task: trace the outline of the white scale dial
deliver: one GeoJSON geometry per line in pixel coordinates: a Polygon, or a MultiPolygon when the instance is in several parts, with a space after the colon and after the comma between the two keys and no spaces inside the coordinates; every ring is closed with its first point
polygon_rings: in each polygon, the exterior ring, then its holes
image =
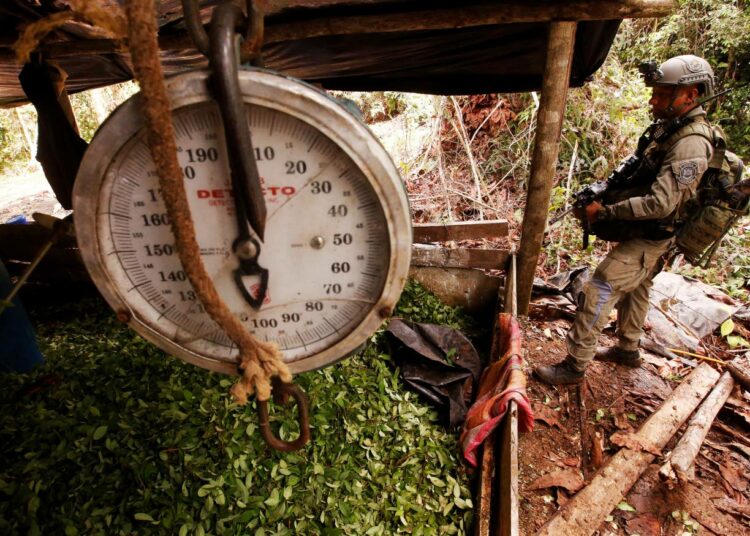
{"type": "MultiPolygon", "coordinates": [[[[318,367],[341,358],[364,340],[394,304],[406,275],[393,273],[396,265],[403,272],[408,268],[409,220],[403,204],[383,202],[386,195],[401,188],[391,176],[385,188],[366,163],[369,157],[341,147],[346,136],[371,136],[365,128],[340,133],[333,122],[328,133],[320,130],[326,119],[316,124],[292,107],[285,109],[255,102],[246,109],[267,209],[266,229],[258,264],[269,271],[267,295],[259,311],[253,310],[239,291],[232,275],[239,262],[231,248],[237,234],[233,194],[218,106],[205,99],[175,108],[173,118],[178,154],[202,260],[222,299],[255,338],[276,342],[294,372],[318,367]],[[398,233],[393,217],[407,232],[393,244],[398,233]],[[398,263],[394,251],[407,258],[398,263]],[[328,136],[342,136],[337,143],[328,136]]],[[[110,128],[109,154],[82,166],[80,177],[98,190],[92,203],[92,193],[77,183],[77,211],[83,211],[79,240],[89,269],[107,276],[104,294],[116,310],[125,309],[134,319],[133,327],[167,350],[204,367],[232,372],[239,350],[203,309],[181,265],[158,184],[158,176],[147,145],[145,129],[136,129],[115,148],[110,145],[123,129],[110,128]],[[85,244],[81,237],[94,239],[95,244],[85,244]]],[[[244,278],[249,294],[256,296],[259,279],[244,278]]],[[[311,88],[295,83],[324,103],[327,99],[311,88]]],[[[288,80],[264,73],[260,78],[288,84],[288,80]]],[[[349,127],[359,123],[351,117],[343,119],[349,127]]],[[[195,82],[188,78],[188,87],[194,91],[195,82]]],[[[369,150],[374,147],[372,138],[366,140],[369,150]]],[[[325,109],[339,109],[334,102],[325,109]]],[[[108,154],[102,147],[94,153],[108,154]]]]}

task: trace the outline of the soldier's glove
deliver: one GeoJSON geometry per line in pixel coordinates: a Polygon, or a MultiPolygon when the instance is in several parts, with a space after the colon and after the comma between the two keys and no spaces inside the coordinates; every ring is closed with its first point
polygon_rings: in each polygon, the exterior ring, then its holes
{"type": "Polygon", "coordinates": [[[600,220],[600,214],[605,208],[597,201],[595,201],[585,207],[584,212],[584,216],[590,225],[600,220]]]}

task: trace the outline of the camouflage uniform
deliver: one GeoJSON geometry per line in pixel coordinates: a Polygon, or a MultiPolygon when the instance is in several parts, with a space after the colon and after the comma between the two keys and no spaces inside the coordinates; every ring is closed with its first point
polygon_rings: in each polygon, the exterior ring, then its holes
{"type": "MultiPolygon", "coordinates": [[[[649,305],[649,293],[653,279],[663,266],[662,256],[674,245],[674,238],[655,240],[637,238],[618,243],[600,264],[580,295],[576,318],[567,335],[568,361],[573,369],[583,371],[596,352],[596,340],[608,321],[611,310],[616,306],[618,311],[617,322],[618,347],[627,351],[637,351],[649,305]]],[[[682,216],[685,204],[694,194],[713,153],[710,127],[705,119],[705,112],[699,107],[686,114],[694,120],[660,144],[652,142],[644,153],[644,160],[662,157],[655,180],[643,194],[604,206],[599,219],[621,221],[624,226],[630,221],[655,220],[676,220],[682,216]]]]}

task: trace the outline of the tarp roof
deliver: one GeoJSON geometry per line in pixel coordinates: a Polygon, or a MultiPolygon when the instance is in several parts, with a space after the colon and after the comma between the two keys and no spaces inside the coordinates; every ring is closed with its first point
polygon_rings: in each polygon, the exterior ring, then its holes
{"type": "MultiPolygon", "coordinates": [[[[529,91],[540,88],[546,50],[547,22],[567,17],[586,19],[579,21],[570,84],[578,87],[603,63],[622,17],[635,16],[646,0],[606,1],[486,1],[346,0],[270,0],[266,2],[266,31],[263,52],[266,67],[333,89],[370,91],[389,90],[450,94],[529,91]],[[601,20],[614,14],[620,18],[601,20]]],[[[67,88],[70,93],[132,79],[132,71],[128,53],[99,29],[80,22],[70,22],[44,39],[41,45],[42,54],[68,72],[67,88]]],[[[15,62],[11,47],[24,25],[67,8],[61,0],[0,0],[0,105],[26,100],[17,78],[20,66],[15,62]]],[[[165,72],[174,73],[206,64],[187,37],[180,0],[156,0],[165,72]]],[[[216,0],[200,2],[202,19],[207,22],[216,0]]],[[[111,5],[118,0],[97,0],[111,5]]]]}

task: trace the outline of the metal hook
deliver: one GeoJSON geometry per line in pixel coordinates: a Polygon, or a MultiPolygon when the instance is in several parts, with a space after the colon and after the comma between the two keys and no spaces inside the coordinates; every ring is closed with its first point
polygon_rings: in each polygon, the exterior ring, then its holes
{"type": "Polygon", "coordinates": [[[247,25],[245,37],[240,50],[240,59],[241,63],[245,63],[249,62],[256,67],[263,67],[263,63],[261,55],[261,50],[264,40],[264,13],[261,1],[247,0],[246,7],[247,25]]]}
{"type": "MultiPolygon", "coordinates": [[[[243,14],[247,21],[245,34],[240,51],[240,63],[249,63],[262,68],[261,48],[264,40],[264,12],[261,1],[246,0],[246,6],[243,14]]],[[[199,0],[182,0],[183,13],[184,19],[188,32],[196,47],[202,54],[208,57],[210,53],[210,38],[205,30],[200,17],[199,0]]],[[[229,0],[225,3],[238,4],[229,0]]]]}
{"type": "Polygon", "coordinates": [[[200,16],[200,10],[198,0],[182,0],[184,20],[190,35],[197,49],[205,56],[209,56],[209,38],[203,26],[200,16]]]}
{"type": "Polygon", "coordinates": [[[309,441],[310,437],[308,410],[308,399],[302,390],[296,385],[292,383],[285,383],[275,377],[272,380],[272,387],[273,397],[276,404],[283,405],[288,402],[290,396],[296,400],[298,411],[298,422],[300,431],[297,439],[288,442],[276,437],[270,427],[268,409],[268,401],[258,401],[257,405],[261,434],[268,445],[279,451],[288,452],[300,449],[309,441]]]}

